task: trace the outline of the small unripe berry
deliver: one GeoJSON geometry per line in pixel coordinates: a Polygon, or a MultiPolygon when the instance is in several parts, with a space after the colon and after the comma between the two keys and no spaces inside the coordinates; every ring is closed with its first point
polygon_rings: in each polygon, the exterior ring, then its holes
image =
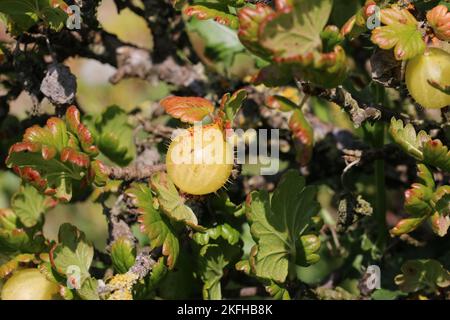
{"type": "Polygon", "coordinates": [[[428,81],[434,82],[445,88],[445,87],[450,86],[450,54],[440,49],[434,48],[429,48],[425,53],[414,58],[409,61],[406,68],[406,82],[409,92],[416,102],[426,108],[442,108],[450,104],[450,95],[447,94],[432,86],[428,81]]]}
{"type": "Polygon", "coordinates": [[[170,178],[179,189],[184,192],[195,195],[202,195],[214,192],[221,188],[225,184],[231,173],[233,166],[233,150],[232,145],[225,140],[222,130],[217,124],[202,126],[198,126],[192,127],[176,137],[173,140],[169,147],[166,158],[167,171],[170,178]]]}
{"type": "Polygon", "coordinates": [[[53,300],[58,299],[58,285],[49,281],[38,269],[30,268],[17,271],[6,282],[2,288],[1,293],[1,300],[53,300]]]}

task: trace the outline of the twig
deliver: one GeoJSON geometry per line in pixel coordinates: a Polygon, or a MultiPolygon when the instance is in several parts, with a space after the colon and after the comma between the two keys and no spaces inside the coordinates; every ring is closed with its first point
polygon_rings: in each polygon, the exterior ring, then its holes
{"type": "Polygon", "coordinates": [[[165,164],[156,164],[158,165],[144,166],[131,166],[123,168],[119,167],[106,167],[107,172],[108,176],[112,179],[122,180],[126,181],[141,180],[148,178],[154,174],[155,172],[167,170],[165,164]]]}

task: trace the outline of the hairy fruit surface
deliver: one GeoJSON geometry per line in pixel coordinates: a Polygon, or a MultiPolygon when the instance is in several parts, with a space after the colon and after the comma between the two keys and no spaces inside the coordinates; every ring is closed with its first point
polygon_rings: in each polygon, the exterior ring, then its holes
{"type": "Polygon", "coordinates": [[[166,159],[167,171],[169,176],[178,188],[187,193],[195,195],[202,195],[214,192],[221,188],[226,182],[231,173],[233,166],[233,150],[231,144],[225,141],[222,131],[217,124],[202,126],[198,126],[192,127],[173,139],[168,150],[166,159]]]}

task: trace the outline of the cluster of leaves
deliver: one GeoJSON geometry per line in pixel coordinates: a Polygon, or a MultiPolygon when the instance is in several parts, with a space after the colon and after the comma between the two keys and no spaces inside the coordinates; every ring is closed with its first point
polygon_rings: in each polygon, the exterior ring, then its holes
{"type": "Polygon", "coordinates": [[[94,144],[94,139],[87,127],[81,123],[79,111],[73,106],[67,109],[65,121],[55,117],[50,118],[47,122],[45,127],[34,126],[27,129],[21,142],[15,143],[10,149],[5,163],[11,168],[25,181],[31,184],[44,194],[52,196],[61,201],[70,201],[72,194],[72,184],[77,183],[84,185],[89,185],[93,182],[100,185],[106,181],[106,174],[102,163],[94,158],[98,155],[98,149],[94,144]]]}
{"type": "Polygon", "coordinates": [[[0,18],[7,23],[9,31],[16,35],[27,30],[41,20],[52,29],[56,31],[61,30],[64,26],[68,17],[66,12],[67,6],[64,1],[60,0],[4,0],[0,5],[0,18]]]}
{"type": "Polygon", "coordinates": [[[432,172],[427,165],[439,168],[450,173],[450,152],[447,146],[443,145],[441,141],[437,139],[433,139],[424,131],[420,131],[417,135],[414,127],[410,124],[403,126],[403,121],[392,118],[390,132],[394,140],[403,150],[422,163],[418,164],[417,169],[417,175],[419,182],[414,184],[405,193],[405,209],[412,217],[400,221],[391,231],[393,235],[399,235],[413,231],[424,221],[428,218],[430,218],[433,229],[438,236],[445,236],[450,225],[450,185],[444,185],[436,187],[432,172]]]}
{"type": "MultiPolygon", "coordinates": [[[[22,141],[0,141],[2,147],[10,148],[4,163],[21,178],[20,190],[11,197],[10,208],[0,210],[0,279],[7,279],[18,270],[27,267],[38,268],[47,280],[58,285],[60,296],[65,299],[122,299],[185,298],[223,299],[230,288],[247,285],[263,287],[272,299],[290,299],[306,293],[319,299],[391,299],[422,294],[433,297],[448,293],[450,278],[447,247],[441,243],[436,249],[434,240],[425,244],[407,234],[424,230],[425,222],[429,222],[432,231],[442,238],[447,236],[450,225],[450,153],[445,135],[449,124],[435,125],[439,136],[415,129],[413,124],[392,118],[389,129],[392,141],[416,163],[416,181],[406,191],[402,217],[389,232],[412,245],[399,254],[386,244],[389,240],[385,223],[383,159],[375,155],[375,183],[368,178],[369,166],[352,176],[359,182],[349,187],[346,180],[353,165],[372,161],[361,156],[345,168],[335,163],[350,144],[343,131],[335,128],[341,124],[329,115],[330,108],[321,98],[342,102],[342,107],[369,113],[370,106],[382,103],[386,110],[400,115],[403,104],[373,84],[361,58],[368,51],[383,49],[383,54],[392,53],[394,68],[424,53],[429,44],[445,49],[450,37],[450,16],[448,2],[431,0],[425,7],[406,5],[401,1],[375,1],[291,0],[260,1],[230,0],[171,0],[172,6],[181,12],[192,47],[204,64],[220,74],[221,94],[250,81],[256,86],[224,94],[216,106],[209,98],[185,96],[182,88],[176,88],[177,96],[169,96],[159,103],[172,118],[164,124],[216,123],[225,132],[240,123],[252,128],[272,126],[277,115],[286,121],[280,125],[284,141],[292,144],[296,151],[283,153],[282,174],[267,178],[242,172],[234,187],[204,196],[193,196],[180,191],[166,172],[152,172],[143,178],[140,174],[117,178],[111,172],[140,170],[152,162],[137,148],[139,137],[134,115],[112,105],[101,114],[81,116],[77,107],[69,106],[64,117],[50,117],[44,126],[34,125],[25,130],[22,141]],[[57,240],[47,239],[43,232],[46,211],[68,202],[85,201],[81,191],[102,204],[109,226],[107,253],[97,252],[84,233],[72,224],[61,224],[57,240]],[[394,275],[383,282],[381,291],[368,288],[363,268],[370,263],[380,263],[394,275]],[[284,93],[286,88],[305,89],[322,97],[312,101],[306,96],[298,102],[284,93]],[[333,11],[349,8],[350,20],[339,23],[333,11]],[[340,173],[328,176],[328,156],[340,173]],[[263,119],[258,112],[269,106],[269,115],[263,119]],[[370,28],[374,18],[379,18],[380,26],[370,28]],[[341,201],[337,209],[331,205],[338,197],[341,201]],[[238,67],[238,55],[245,63],[238,67]],[[333,288],[319,285],[333,283],[333,288]],[[106,207],[114,200],[114,208],[106,207]],[[380,259],[384,255],[393,259],[380,259]]],[[[60,31],[67,18],[65,2],[57,0],[5,0],[0,3],[1,18],[7,22],[9,32],[16,36],[40,26],[50,33],[60,31]]],[[[382,149],[384,145],[383,117],[375,126],[382,134],[378,142],[367,121],[360,132],[352,131],[372,148],[382,149]]],[[[213,91],[219,86],[212,75],[210,86],[202,89],[213,91]]],[[[447,94],[448,84],[430,83],[447,94]]],[[[157,139],[144,140],[139,146],[145,148],[157,139]]],[[[9,124],[0,118],[0,128],[9,124]]],[[[216,97],[217,92],[208,92],[208,97],[216,97]]],[[[152,139],[155,132],[145,132],[152,139]]]]}

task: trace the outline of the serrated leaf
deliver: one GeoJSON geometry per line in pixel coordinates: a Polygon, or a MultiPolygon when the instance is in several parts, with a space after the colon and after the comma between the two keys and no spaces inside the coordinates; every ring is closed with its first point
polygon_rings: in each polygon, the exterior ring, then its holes
{"type": "Polygon", "coordinates": [[[117,106],[114,105],[107,108],[95,122],[95,129],[97,133],[96,141],[101,152],[118,165],[122,166],[126,166],[135,158],[136,150],[133,141],[133,126],[128,121],[128,116],[126,112],[117,106]]]}
{"type": "Polygon", "coordinates": [[[321,209],[315,199],[316,195],[316,187],[305,187],[305,179],[294,171],[289,171],[283,177],[270,200],[268,193],[264,191],[250,193],[247,203],[247,215],[251,228],[251,234],[258,246],[257,252],[255,256],[255,274],[259,277],[283,283],[286,279],[290,264],[295,264],[299,249],[301,249],[300,238],[308,228],[314,215],[321,209]]]}
{"type": "Polygon", "coordinates": [[[439,139],[432,140],[430,139],[424,143],[423,148],[423,161],[429,164],[440,168],[445,171],[450,172],[450,151],[447,146],[443,145],[439,139]]]}
{"type": "Polygon", "coordinates": [[[69,277],[74,272],[78,276],[74,278],[77,282],[72,284],[74,288],[81,288],[83,285],[85,280],[90,277],[89,269],[93,259],[94,253],[93,247],[86,239],[84,233],[79,230],[74,226],[68,223],[65,223],[60,226],[58,237],[58,244],[55,245],[50,252],[51,263],[53,268],[60,274],[69,277]]]}
{"type": "Polygon", "coordinates": [[[232,123],[235,117],[242,105],[244,101],[247,97],[247,91],[244,89],[240,89],[233,93],[232,95],[229,93],[224,94],[221,100],[220,109],[225,114],[224,120],[232,123]]]}
{"type": "Polygon", "coordinates": [[[193,16],[200,20],[205,20],[212,19],[217,22],[221,24],[225,25],[233,29],[237,29],[239,25],[238,18],[234,15],[229,12],[227,7],[216,3],[207,3],[205,2],[201,4],[188,6],[184,11],[186,15],[191,17],[193,16]]]}
{"type": "Polygon", "coordinates": [[[422,34],[418,28],[418,22],[407,9],[401,9],[393,5],[391,8],[382,9],[380,15],[381,21],[385,26],[375,28],[372,32],[371,41],[376,44],[382,49],[387,50],[394,48],[394,55],[397,60],[407,60],[423,53],[426,47],[424,40],[422,38],[422,34]]]}
{"type": "Polygon", "coordinates": [[[136,254],[135,252],[135,248],[132,242],[126,238],[122,237],[114,241],[111,247],[111,258],[113,265],[114,269],[119,273],[125,273],[134,265],[135,261],[136,254]]]}
{"type": "Polygon", "coordinates": [[[203,227],[199,226],[197,218],[191,208],[184,204],[184,199],[179,194],[175,186],[166,173],[162,172],[159,172],[152,175],[151,180],[152,189],[156,192],[159,204],[163,212],[171,219],[178,222],[182,222],[194,228],[203,229],[203,227]]]}
{"type": "Polygon", "coordinates": [[[246,47],[252,52],[262,57],[271,57],[271,51],[266,49],[260,44],[259,39],[259,27],[262,22],[270,15],[274,13],[273,9],[269,6],[263,3],[259,3],[254,7],[246,7],[238,11],[239,27],[238,35],[242,44],[246,47]]]}
{"type": "Polygon", "coordinates": [[[395,282],[401,290],[408,293],[412,292],[416,292],[420,290],[425,290],[428,292],[434,292],[440,288],[445,288],[450,286],[450,272],[443,267],[438,261],[430,259],[428,260],[410,260],[403,264],[401,268],[402,274],[395,276],[395,282]]]}
{"type": "Polygon", "coordinates": [[[326,25],[332,9],[333,0],[298,0],[280,10],[266,18],[260,26],[259,37],[260,44],[266,49],[271,51],[278,60],[289,60],[303,55],[321,48],[321,42],[320,33],[326,25]]]}
{"type": "Polygon", "coordinates": [[[11,209],[0,209],[0,251],[9,254],[21,252],[24,253],[34,253],[43,252],[45,245],[45,240],[41,233],[37,233],[32,229],[24,228],[16,214],[11,209]]]}
{"type": "Polygon", "coordinates": [[[59,31],[64,25],[68,15],[60,8],[54,8],[52,5],[53,0],[2,0],[0,3],[0,12],[8,17],[9,30],[16,34],[27,30],[39,21],[42,20],[54,30],[59,31]]]}
{"type": "Polygon", "coordinates": [[[450,219],[448,215],[450,211],[450,186],[444,185],[435,189],[435,183],[431,172],[429,168],[422,164],[418,164],[418,178],[420,183],[414,183],[405,193],[405,201],[404,205],[405,209],[412,217],[407,218],[400,220],[394,228],[390,232],[394,235],[399,235],[413,231],[423,223],[427,219],[429,219],[434,232],[438,235],[442,237],[446,235],[450,224],[450,219]]]}
{"type": "Polygon", "coordinates": [[[410,124],[403,126],[403,121],[392,118],[389,131],[394,141],[406,152],[418,160],[430,165],[438,167],[445,171],[450,172],[450,152],[447,146],[443,145],[439,139],[433,139],[423,130],[416,134],[414,127],[410,124]]]}
{"type": "Polygon", "coordinates": [[[72,180],[90,183],[97,180],[98,171],[91,167],[91,158],[97,154],[96,147],[92,144],[93,140],[91,135],[85,126],[80,123],[78,110],[73,106],[68,108],[65,121],[55,117],[49,119],[45,127],[33,126],[26,130],[22,141],[11,146],[6,162],[7,166],[11,168],[24,180],[30,183],[40,191],[63,201],[70,201],[72,194],[72,180]]]}
{"type": "Polygon", "coordinates": [[[27,227],[31,227],[37,224],[41,219],[43,214],[50,208],[57,204],[56,202],[50,198],[45,196],[38,192],[38,190],[29,184],[21,185],[21,190],[14,195],[11,200],[11,207],[19,218],[23,225],[27,227]]]}
{"type": "Polygon", "coordinates": [[[313,148],[314,142],[314,134],[313,129],[309,123],[304,116],[301,110],[297,108],[293,112],[291,116],[288,124],[293,136],[295,147],[297,151],[296,159],[300,163],[301,167],[307,165],[311,159],[312,155],[313,148]]]}
{"type": "Polygon", "coordinates": [[[98,294],[98,280],[94,278],[90,277],[84,281],[80,289],[77,290],[77,294],[79,295],[81,299],[86,300],[100,300],[100,298],[98,294]]]}
{"type": "Polygon", "coordinates": [[[169,269],[173,269],[177,261],[180,249],[177,234],[169,219],[154,208],[152,191],[147,185],[140,183],[133,183],[129,189],[125,193],[132,199],[140,214],[140,221],[142,224],[144,231],[149,237],[152,248],[154,248],[162,246],[162,251],[163,255],[167,256],[167,264],[169,269]]]}
{"type": "Polygon", "coordinates": [[[448,7],[442,4],[433,8],[432,10],[428,11],[426,16],[428,22],[433,29],[436,36],[441,40],[446,41],[450,41],[450,12],[448,7]]]}
{"type": "Polygon", "coordinates": [[[204,98],[198,97],[186,97],[170,96],[160,101],[161,106],[163,106],[166,112],[175,118],[179,119],[183,122],[193,123],[202,120],[206,116],[210,114],[214,111],[214,106],[211,101],[204,98]]]}
{"type": "Polygon", "coordinates": [[[224,273],[224,269],[234,260],[240,251],[238,247],[228,245],[208,244],[200,249],[200,255],[198,261],[199,267],[198,273],[204,284],[203,287],[203,298],[210,300],[218,300],[222,299],[221,286],[220,281],[224,273]]]}

